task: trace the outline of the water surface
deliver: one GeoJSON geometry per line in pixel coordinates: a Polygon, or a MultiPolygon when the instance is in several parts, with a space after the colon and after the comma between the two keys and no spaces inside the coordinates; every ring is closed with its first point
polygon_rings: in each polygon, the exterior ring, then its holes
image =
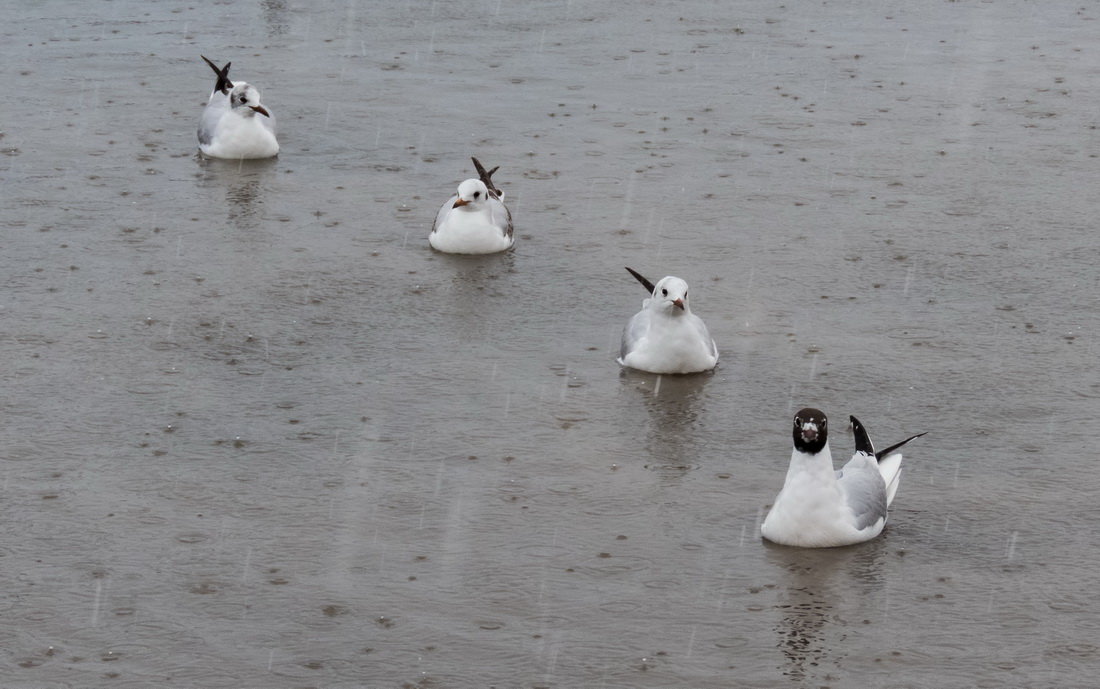
{"type": "Polygon", "coordinates": [[[371,687],[979,687],[1087,685],[1100,655],[1093,427],[1098,408],[1095,207],[1097,15],[1079,3],[638,3],[627,10],[605,2],[319,3],[309,8],[276,1],[211,6],[132,1],[9,5],[0,10],[5,44],[3,124],[2,378],[0,672],[12,689],[163,686],[285,689],[371,687]],[[757,528],[787,469],[790,416],[810,404],[834,418],[834,454],[852,451],[845,415],[858,414],[880,445],[928,430],[906,453],[904,478],[885,535],[860,547],[810,552],[762,544],[757,528]],[[645,296],[623,265],[653,277],[680,275],[719,344],[722,362],[714,374],[678,379],[621,371],[615,363],[620,329],[645,296]],[[197,159],[194,128],[213,80],[200,52],[259,87],[281,126],[279,159],[245,164],[197,159]],[[513,253],[479,258],[433,254],[425,238],[438,206],[471,171],[469,155],[498,166],[520,237],[513,253]]]}

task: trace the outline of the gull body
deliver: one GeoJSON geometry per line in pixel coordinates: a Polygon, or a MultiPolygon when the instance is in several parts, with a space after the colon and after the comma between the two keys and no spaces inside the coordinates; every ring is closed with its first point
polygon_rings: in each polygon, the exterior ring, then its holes
{"type": "Polygon", "coordinates": [[[835,471],[828,442],[828,422],[824,413],[814,408],[803,408],[794,418],[793,436],[794,446],[784,484],[761,527],[761,534],[768,540],[779,544],[802,547],[831,547],[849,545],[873,539],[881,533],[887,521],[888,509],[895,496],[900,478],[902,456],[899,450],[903,445],[924,434],[915,435],[876,454],[863,426],[854,416],[850,418],[856,439],[856,452],[840,470],[835,471]]]}
{"type": "Polygon", "coordinates": [[[209,59],[202,57],[218,76],[217,81],[201,117],[197,134],[200,151],[208,157],[231,159],[260,159],[275,156],[279,151],[275,130],[275,117],[261,102],[261,94],[254,86],[242,81],[234,83],[228,79],[229,63],[220,69],[209,59]]]}
{"type": "Polygon", "coordinates": [[[654,285],[632,269],[626,268],[652,295],[643,301],[642,309],[629,320],[623,331],[618,362],[623,366],[658,374],[683,374],[703,372],[715,368],[718,357],[716,345],[703,320],[691,312],[688,301],[688,284],[680,278],[668,275],[654,285]]]}
{"type": "Polygon", "coordinates": [[[505,251],[513,246],[514,240],[511,214],[503,202],[504,194],[492,184],[491,176],[498,168],[486,172],[477,159],[472,158],[480,177],[468,179],[459,184],[457,191],[439,209],[429,236],[429,244],[438,251],[457,254],[485,254],[505,251]]]}

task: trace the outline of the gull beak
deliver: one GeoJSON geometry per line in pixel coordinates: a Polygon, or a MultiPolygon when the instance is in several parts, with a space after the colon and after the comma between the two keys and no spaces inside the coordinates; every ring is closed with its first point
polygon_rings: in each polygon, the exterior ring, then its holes
{"type": "Polygon", "coordinates": [[[454,202],[453,207],[453,208],[457,208],[463,206],[468,205],[469,202],[460,198],[454,202]]]}
{"type": "Polygon", "coordinates": [[[673,301],[673,305],[681,309],[682,310],[684,310],[685,306],[684,305],[683,300],[678,298],[673,301]]]}
{"type": "Polygon", "coordinates": [[[803,441],[810,443],[814,442],[818,436],[818,430],[816,426],[811,424],[807,424],[802,427],[802,435],[803,441]]]}
{"type": "Polygon", "coordinates": [[[261,105],[256,105],[254,106],[249,106],[254,112],[258,113],[270,118],[270,113],[261,105]]]}

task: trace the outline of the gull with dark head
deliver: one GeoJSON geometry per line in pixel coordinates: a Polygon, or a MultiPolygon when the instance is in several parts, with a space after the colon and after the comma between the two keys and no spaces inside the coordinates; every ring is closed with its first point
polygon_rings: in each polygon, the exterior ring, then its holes
{"type": "Polygon", "coordinates": [[[198,130],[199,147],[203,154],[210,157],[228,159],[260,159],[274,156],[280,151],[275,132],[275,116],[262,104],[259,90],[244,81],[234,83],[227,77],[231,62],[220,68],[204,56],[200,56],[217,75],[217,80],[201,118],[198,130]]]}
{"type": "Polygon", "coordinates": [[[654,284],[631,268],[627,269],[651,295],[643,301],[642,309],[629,320],[623,331],[619,361],[623,366],[658,374],[681,374],[696,373],[712,369],[717,365],[718,355],[716,345],[703,320],[691,312],[688,302],[688,284],[679,277],[666,276],[654,284]]]}
{"type": "Polygon", "coordinates": [[[503,202],[504,193],[493,184],[491,177],[500,166],[487,171],[476,158],[471,158],[480,177],[468,179],[459,184],[457,192],[448,199],[439,210],[429,236],[429,244],[438,251],[457,254],[486,254],[504,251],[512,247],[514,242],[511,214],[503,202]]]}
{"type": "Polygon", "coordinates": [[[793,450],[785,482],[761,527],[761,533],[767,540],[784,545],[815,548],[851,545],[873,539],[883,530],[900,479],[902,455],[899,448],[925,433],[912,436],[876,453],[863,425],[852,415],[850,419],[855,436],[856,452],[840,470],[834,471],[828,440],[828,422],[824,413],[814,408],[804,408],[795,415],[793,426],[793,450]]]}

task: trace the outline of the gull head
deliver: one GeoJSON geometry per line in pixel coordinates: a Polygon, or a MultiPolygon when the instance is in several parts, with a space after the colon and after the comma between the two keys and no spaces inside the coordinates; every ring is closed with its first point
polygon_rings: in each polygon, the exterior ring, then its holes
{"type": "Polygon", "coordinates": [[[815,454],[821,451],[827,443],[827,418],[823,412],[814,408],[803,408],[795,415],[793,425],[793,440],[795,448],[804,453],[815,454]]]}
{"type": "Polygon", "coordinates": [[[653,290],[651,303],[658,309],[675,315],[689,312],[688,303],[688,284],[680,278],[672,276],[666,276],[656,283],[653,290]]]}
{"type": "Polygon", "coordinates": [[[242,113],[250,116],[254,113],[258,113],[265,116],[270,117],[270,113],[261,103],[259,90],[245,82],[237,82],[230,92],[230,99],[231,107],[235,109],[243,109],[242,113]]]}
{"type": "Polygon", "coordinates": [[[472,209],[480,206],[488,197],[489,193],[485,184],[480,179],[467,179],[458,186],[457,193],[457,198],[453,205],[454,208],[468,206],[472,209]]]}

